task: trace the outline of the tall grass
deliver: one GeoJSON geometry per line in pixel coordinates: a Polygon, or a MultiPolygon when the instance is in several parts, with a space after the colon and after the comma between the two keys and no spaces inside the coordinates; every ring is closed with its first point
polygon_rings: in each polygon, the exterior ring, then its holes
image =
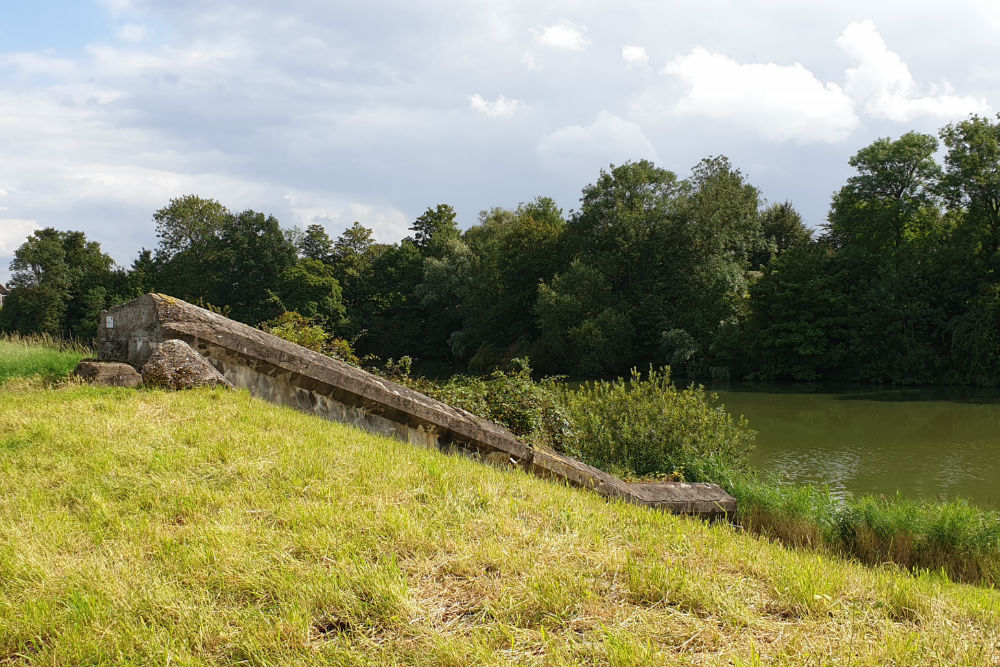
{"type": "Polygon", "coordinates": [[[53,381],[68,376],[80,360],[92,354],[91,348],[78,342],[56,339],[46,334],[25,336],[4,334],[0,338],[0,384],[14,377],[30,377],[37,376],[46,381],[53,381]]]}
{"type": "Polygon", "coordinates": [[[1000,586],[1000,513],[976,507],[961,499],[945,502],[908,499],[900,495],[888,496],[871,495],[836,497],[828,489],[812,485],[792,486],[764,480],[758,475],[731,475],[726,486],[739,502],[738,522],[745,528],[791,545],[817,547],[852,557],[870,565],[892,562],[913,570],[942,571],[954,580],[1000,586]]]}

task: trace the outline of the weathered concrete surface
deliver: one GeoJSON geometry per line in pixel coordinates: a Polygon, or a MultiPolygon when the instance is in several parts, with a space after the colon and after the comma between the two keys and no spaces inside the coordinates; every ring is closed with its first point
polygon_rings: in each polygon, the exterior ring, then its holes
{"type": "Polygon", "coordinates": [[[205,386],[221,386],[232,388],[232,383],[228,380],[202,356],[183,340],[173,339],[155,345],[149,359],[143,367],[141,373],[143,382],[150,386],[179,390],[205,386]]]}
{"type": "Polygon", "coordinates": [[[495,424],[327,356],[306,349],[272,335],[164,295],[150,294],[102,313],[99,331],[99,355],[102,360],[124,362],[140,367],[146,363],[156,346],[173,338],[186,342],[212,364],[230,383],[270,402],[287,405],[373,432],[421,445],[446,450],[456,449],[485,461],[514,464],[539,475],[561,480],[615,498],[642,505],[711,517],[722,516],[735,510],[735,501],[716,485],[672,484],[629,484],[602,471],[553,452],[534,450],[495,424]]]}
{"type": "Polygon", "coordinates": [[[98,386],[121,387],[133,388],[142,383],[142,377],[133,367],[125,363],[109,362],[102,362],[88,359],[80,361],[74,371],[74,375],[90,383],[98,386]]]}

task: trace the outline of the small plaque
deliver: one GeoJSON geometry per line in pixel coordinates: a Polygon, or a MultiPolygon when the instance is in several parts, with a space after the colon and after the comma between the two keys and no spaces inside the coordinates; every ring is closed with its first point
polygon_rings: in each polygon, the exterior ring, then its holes
{"type": "Polygon", "coordinates": [[[114,329],[114,320],[113,316],[106,316],[106,328],[109,329],[114,329]]]}

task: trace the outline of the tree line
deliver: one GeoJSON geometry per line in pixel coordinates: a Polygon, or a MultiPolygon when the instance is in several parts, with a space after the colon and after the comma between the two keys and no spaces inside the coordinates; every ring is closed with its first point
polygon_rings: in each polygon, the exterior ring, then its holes
{"type": "Polygon", "coordinates": [[[409,237],[392,244],[374,242],[373,231],[356,222],[334,240],[321,225],[284,229],[274,217],[251,210],[232,212],[217,201],[193,195],[177,198],[153,215],[159,245],[141,250],[130,268],[122,269],[80,232],[38,230],[17,251],[12,264],[11,294],[0,311],[0,330],[91,337],[99,309],[153,290],[212,307],[251,325],[277,321],[291,311],[354,347],[355,352],[393,359],[405,355],[482,373],[524,356],[540,371],[588,379],[626,374],[631,367],[670,365],[677,376],[767,380],[841,380],[892,383],[1000,383],[1000,120],[974,116],[943,128],[937,137],[913,132],[876,141],[850,158],[856,172],[833,197],[827,223],[813,236],[790,202],[768,204],[754,185],[724,157],[705,158],[684,178],[644,160],[611,167],[582,190],[579,209],[566,214],[545,196],[515,207],[484,210],[476,223],[460,231],[453,208],[441,203],[414,219],[409,237]]]}

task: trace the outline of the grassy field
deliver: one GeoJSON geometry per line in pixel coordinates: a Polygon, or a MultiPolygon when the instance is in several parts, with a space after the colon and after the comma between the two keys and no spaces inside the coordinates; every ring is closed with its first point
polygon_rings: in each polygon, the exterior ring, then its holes
{"type": "Polygon", "coordinates": [[[37,375],[50,381],[68,375],[80,360],[90,354],[89,350],[82,346],[70,344],[45,337],[23,337],[6,335],[0,338],[0,384],[14,377],[29,377],[37,375]]]}
{"type": "Polygon", "coordinates": [[[805,551],[793,551],[725,525],[712,525],[616,503],[511,470],[502,470],[402,444],[259,402],[245,393],[202,390],[174,393],[69,386],[45,389],[39,381],[10,380],[0,390],[0,663],[37,664],[647,664],[1000,664],[1000,592],[952,583],[939,574],[912,576],[892,566],[873,568],[805,551]]]}

